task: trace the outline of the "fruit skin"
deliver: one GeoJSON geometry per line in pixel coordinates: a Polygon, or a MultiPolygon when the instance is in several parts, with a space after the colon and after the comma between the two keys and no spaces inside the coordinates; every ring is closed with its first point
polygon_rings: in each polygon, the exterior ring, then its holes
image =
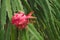
{"type": "Polygon", "coordinates": [[[12,24],[14,24],[17,28],[22,29],[23,29],[27,26],[29,22],[29,18],[33,18],[35,17],[31,16],[33,13],[33,11],[31,12],[27,15],[24,15],[26,14],[22,11],[18,11],[20,12],[14,13],[14,15],[12,17],[12,24]]]}

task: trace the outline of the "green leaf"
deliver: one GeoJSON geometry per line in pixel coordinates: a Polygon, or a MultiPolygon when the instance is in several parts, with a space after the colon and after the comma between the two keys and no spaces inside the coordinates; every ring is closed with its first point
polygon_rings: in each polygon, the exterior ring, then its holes
{"type": "Polygon", "coordinates": [[[28,24],[28,30],[35,36],[37,40],[44,40],[44,38],[40,35],[32,24],[28,24]]]}
{"type": "Polygon", "coordinates": [[[11,7],[10,0],[6,0],[6,8],[8,15],[10,21],[12,17],[12,11],[11,7]]]}
{"type": "Polygon", "coordinates": [[[6,40],[10,40],[11,28],[11,23],[8,23],[7,26],[6,30],[7,28],[7,30],[5,34],[6,34],[5,39],[6,40]]]}
{"type": "Polygon", "coordinates": [[[20,29],[18,34],[20,35],[18,36],[19,38],[19,40],[29,40],[28,31],[25,29],[21,30],[20,29]]]}
{"type": "Polygon", "coordinates": [[[17,6],[15,0],[11,0],[11,7],[13,12],[16,12],[17,11],[16,6],[17,6]]]}
{"type": "Polygon", "coordinates": [[[10,30],[11,34],[10,37],[11,35],[11,40],[17,40],[18,38],[17,32],[18,34],[16,27],[13,25],[11,25],[11,32],[10,30]]]}
{"type": "Polygon", "coordinates": [[[4,40],[4,35],[5,31],[4,28],[4,24],[6,24],[6,1],[2,0],[1,0],[2,2],[0,8],[1,6],[0,10],[1,14],[0,12],[0,40],[4,40]],[[5,5],[4,6],[4,4],[5,4],[5,5]]]}
{"type": "Polygon", "coordinates": [[[20,0],[14,0],[15,3],[18,11],[24,11],[23,8],[22,4],[20,0]]]}
{"type": "Polygon", "coordinates": [[[1,24],[3,27],[5,23],[6,25],[6,1],[2,0],[1,9],[1,15],[0,13],[1,17],[1,24]],[[4,17],[3,18],[3,16],[4,16],[4,17]]]}

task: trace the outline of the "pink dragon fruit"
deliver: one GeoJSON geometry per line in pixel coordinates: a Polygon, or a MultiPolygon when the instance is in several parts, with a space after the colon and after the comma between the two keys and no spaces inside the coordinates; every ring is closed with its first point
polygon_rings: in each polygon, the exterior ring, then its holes
{"type": "Polygon", "coordinates": [[[27,15],[24,15],[26,14],[22,11],[17,12],[19,13],[14,13],[14,16],[12,16],[12,24],[16,25],[16,27],[20,29],[24,29],[28,24],[29,22],[29,18],[33,18],[35,17],[31,16],[33,13],[33,11],[31,12],[27,15]]]}

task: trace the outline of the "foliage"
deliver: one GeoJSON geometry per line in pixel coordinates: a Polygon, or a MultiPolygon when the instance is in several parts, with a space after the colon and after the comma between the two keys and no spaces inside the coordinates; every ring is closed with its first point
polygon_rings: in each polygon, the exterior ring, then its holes
{"type": "Polygon", "coordinates": [[[60,40],[60,0],[0,0],[0,40],[60,40]],[[22,30],[18,29],[13,25],[11,23],[11,19],[15,12],[19,12],[17,11],[24,11],[26,14],[32,11],[34,11],[33,17],[34,15],[36,18],[37,19],[32,19],[32,23],[29,23],[26,29],[22,30]]]}

